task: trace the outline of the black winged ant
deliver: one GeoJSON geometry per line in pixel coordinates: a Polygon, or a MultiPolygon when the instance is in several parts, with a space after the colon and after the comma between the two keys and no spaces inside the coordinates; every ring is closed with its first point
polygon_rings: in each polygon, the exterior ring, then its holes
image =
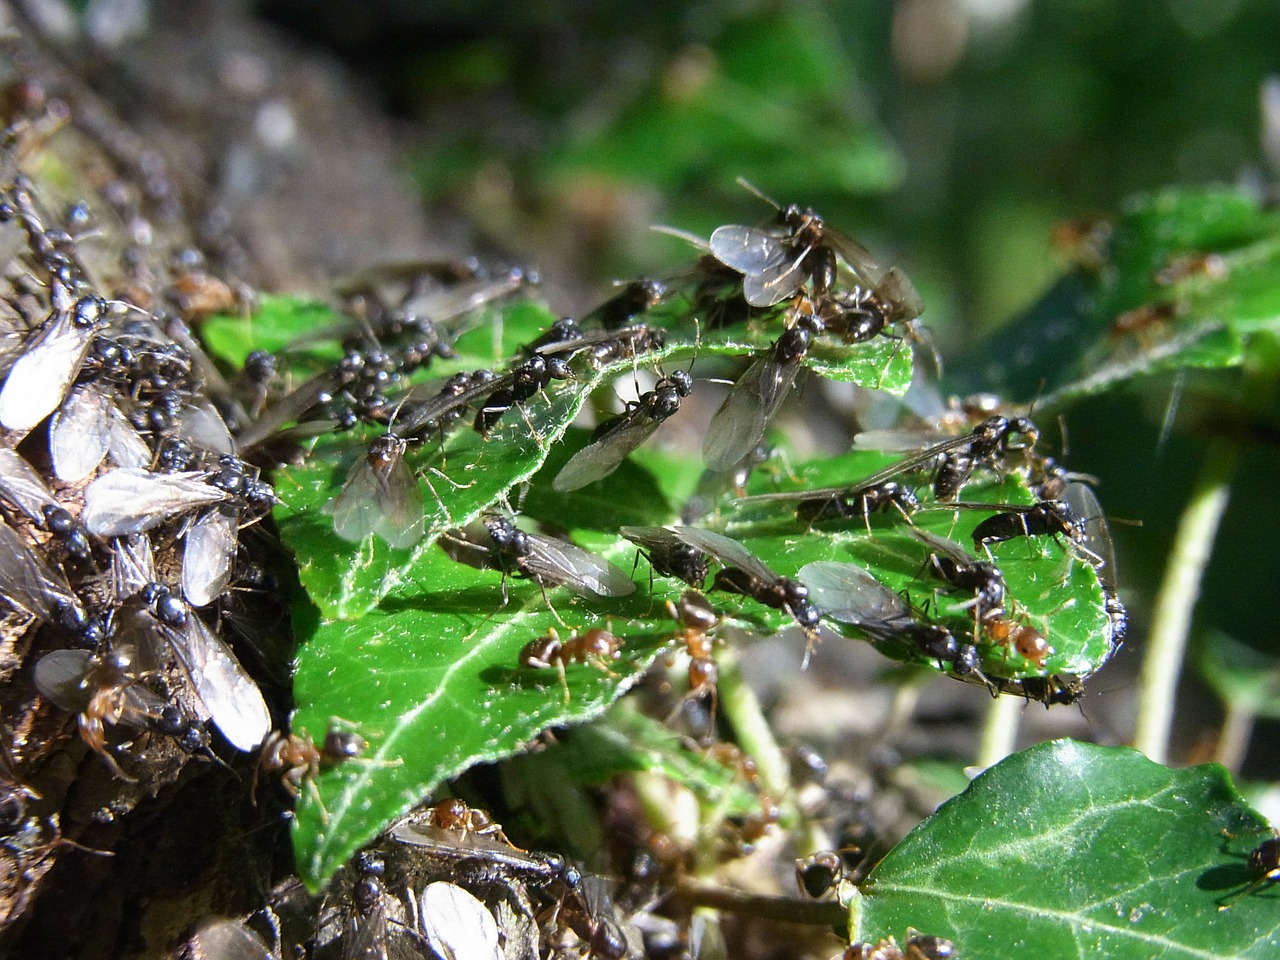
{"type": "MultiPolygon", "coordinates": [[[[740,498],[733,503],[740,508],[762,503],[780,501],[800,501],[813,503],[807,510],[820,511],[819,502],[842,500],[850,502],[905,474],[928,471],[934,472],[934,494],[938,500],[951,500],[972,474],[973,468],[980,464],[998,469],[1003,458],[1016,451],[1028,454],[1041,434],[1030,419],[995,416],[982,421],[967,434],[948,438],[927,446],[854,483],[835,487],[779,492],[740,498]]],[[[883,493],[871,496],[883,497],[883,493]]]]}
{"type": "Polygon", "coordinates": [[[531,641],[522,648],[519,655],[519,667],[529,669],[553,669],[557,671],[565,703],[570,701],[566,672],[566,665],[574,663],[586,663],[612,676],[608,666],[609,661],[620,658],[621,641],[607,625],[605,628],[593,627],[581,632],[575,629],[567,639],[562,640],[554,628],[548,629],[547,633],[531,641]]]}
{"type": "Polygon", "coordinates": [[[662,576],[672,576],[700,590],[709,574],[709,561],[706,553],[682,539],[672,531],[664,527],[624,526],[620,528],[621,535],[637,545],[654,571],[662,576]]]}
{"type": "Polygon", "coordinates": [[[796,516],[799,521],[810,524],[831,520],[841,520],[859,517],[863,519],[867,532],[871,534],[870,517],[871,513],[895,510],[910,523],[910,515],[919,508],[919,500],[911,488],[895,480],[887,480],[872,486],[859,489],[847,494],[831,497],[824,496],[801,500],[797,505],[796,516]]]}
{"type": "Polygon", "coordinates": [[[608,331],[618,330],[634,322],[635,318],[658,304],[667,294],[667,287],[658,280],[642,277],[623,284],[618,292],[588,313],[582,320],[585,327],[595,326],[608,331]]]}
{"type": "Polygon", "coordinates": [[[747,596],[770,608],[784,611],[792,617],[805,633],[808,643],[805,660],[806,665],[817,636],[817,629],[822,613],[808,598],[808,589],[802,582],[778,575],[736,541],[711,531],[689,526],[676,526],[669,528],[622,528],[623,535],[644,547],[656,541],[661,530],[690,547],[719,561],[722,566],[713,579],[712,588],[747,596]]]}
{"type": "Polygon", "coordinates": [[[425,534],[423,504],[416,476],[403,459],[407,444],[401,437],[389,433],[376,438],[370,443],[367,453],[353,465],[339,494],[322,508],[323,512],[332,516],[335,533],[344,539],[357,542],[372,534],[380,537],[394,548],[408,548],[418,542],[425,534]]]}
{"type": "Polygon", "coordinates": [[[74,632],[87,621],[83,606],[62,571],[51,564],[31,545],[10,526],[0,519],[0,595],[10,606],[25,612],[41,621],[54,623],[74,632]]]}
{"type": "MultiPolygon", "coordinates": [[[[1280,881],[1280,833],[1273,829],[1271,837],[1261,842],[1250,851],[1246,859],[1246,867],[1256,875],[1242,890],[1228,900],[1219,904],[1218,910],[1223,911],[1229,908],[1237,901],[1257,890],[1280,881]]],[[[1234,836],[1228,833],[1224,830],[1224,835],[1234,836]]]]}
{"type": "Polygon", "coordinates": [[[635,591],[635,585],[625,573],[607,561],[569,543],[522,530],[506,517],[491,513],[464,529],[440,538],[441,547],[454,559],[476,567],[499,569],[504,574],[503,593],[506,602],[505,576],[522,575],[545,587],[563,586],[578,595],[591,599],[627,596],[635,591]]]}
{"type": "Polygon", "coordinates": [[[917,619],[909,603],[856,564],[833,561],[818,561],[801,568],[799,574],[809,585],[826,615],[840,622],[855,626],[874,641],[907,645],[918,653],[951,666],[952,672],[961,677],[981,676],[976,645],[960,643],[953,633],[942,625],[923,622],[917,619]]]}
{"type": "Polygon", "coordinates": [[[826,295],[835,283],[838,268],[837,257],[842,258],[862,283],[872,285],[885,273],[861,244],[830,227],[811,209],[802,209],[795,205],[783,208],[748,186],[779,211],[774,224],[764,228],[738,225],[721,226],[712,232],[708,245],[710,252],[722,263],[743,274],[743,295],[749,306],[768,307],[794,296],[807,282],[812,294],[819,297],[826,295]]]}
{"type": "Polygon", "coordinates": [[[766,352],[756,359],[738,379],[708,425],[702,453],[708,469],[729,472],[750,455],[762,439],[769,424],[779,411],[797,377],[813,337],[822,332],[822,323],[814,314],[799,315],[766,352]]]}
{"type": "Polygon", "coordinates": [[[162,584],[152,582],[139,592],[145,607],[124,608],[117,614],[118,633],[153,651],[157,660],[163,660],[166,651],[173,654],[179,668],[211,719],[229,743],[241,752],[250,752],[260,745],[271,729],[270,714],[258,685],[244,669],[228,645],[175,594],[162,584]]]}
{"type": "Polygon", "coordinates": [[[659,379],[652,390],[644,392],[637,400],[628,402],[627,409],[623,414],[599,424],[593,433],[591,442],[572,456],[553,480],[553,489],[562,492],[578,489],[613,473],[631,453],[647,440],[664,422],[678,411],[682,399],[689,396],[692,390],[692,379],[687,372],[678,371],[659,379]]]}

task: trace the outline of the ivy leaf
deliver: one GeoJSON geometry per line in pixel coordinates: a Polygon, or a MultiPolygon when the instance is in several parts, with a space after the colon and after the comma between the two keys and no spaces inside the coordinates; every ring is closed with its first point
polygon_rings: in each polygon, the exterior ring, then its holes
{"type": "MultiPolygon", "coordinates": [[[[961,642],[973,636],[980,652],[983,673],[991,678],[1016,680],[1060,674],[1087,676],[1101,667],[1113,652],[1103,590],[1096,570],[1086,561],[1074,557],[1065,544],[1049,537],[1021,537],[991,546],[991,552],[1005,578],[1010,618],[1041,631],[1052,649],[1042,660],[1028,659],[1007,643],[997,642],[976,629],[971,593],[952,590],[930,574],[930,548],[912,536],[902,517],[893,511],[868,517],[806,523],[795,518],[796,500],[748,500],[726,502],[719,530],[737,539],[779,575],[795,577],[806,564],[821,561],[850,562],[869,570],[889,590],[907,597],[919,618],[946,626],[961,642]]],[[[857,451],[798,467],[795,481],[781,486],[764,478],[753,482],[752,493],[811,490],[826,485],[855,485],[894,459],[876,451],[857,451]]],[[[912,520],[917,528],[955,540],[970,552],[973,528],[1001,508],[967,509],[935,502],[927,492],[912,520]]],[[[964,499],[971,504],[1027,505],[1036,501],[1020,473],[1014,470],[1001,479],[976,480],[965,487],[964,499]]],[[[876,642],[877,649],[892,659],[940,668],[938,663],[904,642],[876,642]]],[[[828,620],[826,625],[850,637],[862,637],[857,627],[828,620]]]]}
{"type": "Polygon", "coordinates": [[[1280,946],[1280,922],[1273,897],[1258,891],[1219,910],[1254,878],[1245,863],[1249,849],[1270,835],[1265,822],[1244,803],[1224,770],[1216,764],[1170,771],[1134,751],[1061,740],[1035,746],[992,767],[898,844],[869,875],[851,909],[851,937],[865,941],[902,933],[908,927],[951,939],[964,960],[1000,960],[1029,949],[1042,960],[1076,960],[1083,955],[1110,958],[1261,958],[1275,956],[1280,946]]]}
{"type": "MultiPolygon", "coordinates": [[[[535,736],[550,726],[582,723],[600,715],[669,644],[675,627],[658,602],[642,594],[604,605],[586,603],[561,589],[548,590],[546,601],[536,583],[508,578],[509,603],[502,607],[500,574],[455,563],[438,549],[420,556],[401,589],[356,621],[315,621],[300,654],[294,690],[297,706],[292,728],[321,737],[334,717],[351,724],[371,744],[363,757],[322,772],[315,782],[323,808],[305,793],[298,811],[294,839],[298,862],[306,883],[317,888],[357,849],[445,780],[480,762],[490,762],[517,753],[535,736]],[[555,671],[518,668],[519,652],[528,642],[554,628],[564,640],[571,635],[558,616],[581,629],[609,625],[622,642],[620,659],[608,661],[609,672],[589,664],[572,664],[566,669],[567,702],[555,671]]],[[[623,540],[610,552],[618,560],[629,547],[623,540]]]]}
{"type": "MultiPolygon", "coordinates": [[[[297,343],[301,338],[341,323],[341,319],[328,304],[292,296],[264,294],[259,297],[255,311],[249,316],[220,315],[210,318],[201,327],[202,342],[213,356],[236,369],[242,368],[247,356],[254,350],[277,354],[297,343]]],[[[341,351],[335,340],[317,342],[312,350],[295,352],[294,356],[300,359],[305,355],[315,362],[334,361],[341,357],[341,351]]]]}
{"type": "Polygon", "coordinates": [[[725,815],[748,815],[759,810],[761,799],[743,784],[741,773],[707,755],[693,751],[687,745],[687,741],[668,725],[627,707],[628,700],[615,706],[599,720],[573,730],[545,752],[578,784],[600,785],[620,774],[643,771],[659,774],[690,789],[706,803],[719,805],[725,815]]]}
{"type": "Polygon", "coordinates": [[[1002,378],[1006,392],[1019,397],[1041,394],[1037,407],[1056,408],[1152,374],[1182,369],[1234,367],[1242,363],[1244,338],[1255,331],[1280,329],[1280,215],[1244,191],[1226,188],[1167,190],[1133,200],[1111,226],[1096,226],[1084,246],[1080,271],[1054,289],[1023,318],[972,349],[966,365],[988,377],[985,387],[1002,378]],[[1042,390],[1045,371],[1058,371],[1045,397],[1042,390]]]}

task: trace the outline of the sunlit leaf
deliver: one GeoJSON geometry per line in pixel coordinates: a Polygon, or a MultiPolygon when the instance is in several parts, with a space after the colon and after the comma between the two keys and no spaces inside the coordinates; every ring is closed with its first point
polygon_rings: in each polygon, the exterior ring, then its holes
{"type": "Polygon", "coordinates": [[[994,766],[912,832],[870,873],[852,907],[851,935],[860,941],[901,934],[908,927],[951,939],[964,960],[1002,960],[1034,944],[1035,955],[1050,960],[1075,960],[1082,956],[1128,958],[1261,958],[1275,956],[1280,946],[1280,922],[1273,897],[1260,890],[1220,910],[1254,878],[1245,861],[1250,848],[1270,836],[1265,821],[1245,805],[1223,769],[1212,764],[1178,771],[1159,766],[1134,751],[1060,740],[1035,746],[994,766]]]}
{"type": "MultiPolygon", "coordinates": [[[[417,559],[398,592],[358,620],[319,622],[304,642],[295,683],[295,730],[323,731],[334,716],[351,723],[371,744],[364,757],[323,773],[317,782],[324,809],[305,799],[299,808],[295,842],[300,867],[309,884],[320,885],[355,850],[446,779],[478,763],[510,756],[549,726],[579,723],[600,715],[669,642],[675,626],[645,594],[591,606],[558,589],[543,593],[530,581],[508,579],[509,602],[502,607],[500,573],[470,569],[434,548],[417,559]],[[571,633],[556,616],[581,629],[609,624],[622,642],[620,659],[608,661],[609,672],[587,663],[567,667],[568,701],[564,699],[556,671],[518,668],[519,651],[530,641],[554,628],[566,640],[571,633]]],[[[630,547],[620,542],[610,554],[619,561],[630,547]]]]}

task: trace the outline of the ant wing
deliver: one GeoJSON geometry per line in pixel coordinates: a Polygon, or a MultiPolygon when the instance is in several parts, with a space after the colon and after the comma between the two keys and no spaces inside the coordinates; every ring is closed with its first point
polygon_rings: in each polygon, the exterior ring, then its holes
{"type": "Polygon", "coordinates": [[[527,572],[554,585],[562,585],[578,595],[590,598],[621,597],[635,592],[637,586],[624,572],[607,561],[570,544],[549,538],[530,534],[528,538],[530,552],[521,562],[527,572]]]}
{"type": "Polygon", "coordinates": [[[380,467],[363,456],[353,465],[339,494],[323,507],[323,512],[332,516],[335,533],[346,540],[358,542],[371,534],[378,535],[394,548],[409,548],[421,540],[425,532],[423,525],[424,509],[417,478],[401,456],[396,456],[390,463],[380,467]]]}
{"type": "Polygon", "coordinates": [[[84,384],[74,388],[52,418],[49,434],[50,453],[56,477],[65,482],[76,482],[83,479],[95,470],[110,449],[114,417],[112,400],[95,384],[84,384]]]}
{"type": "Polygon", "coordinates": [[[115,537],[142,532],[157,526],[173,516],[203,505],[219,502],[227,498],[227,492],[205,483],[206,474],[197,471],[162,474],[136,468],[119,468],[98,476],[85,490],[85,506],[82,519],[89,532],[101,537],[115,537]]]}
{"type": "Polygon", "coordinates": [[[63,573],[52,566],[12,528],[0,520],[0,595],[11,604],[39,619],[47,621],[58,621],[60,609],[65,607],[77,611],[82,610],[80,603],[63,573]]]}
{"type": "Polygon", "coordinates": [[[689,545],[713,557],[724,565],[741,569],[768,583],[775,583],[779,578],[777,574],[751,553],[737,541],[705,529],[686,526],[677,526],[671,529],[682,540],[689,545]]]}
{"type": "Polygon", "coordinates": [[[906,602],[857,564],[834,561],[818,561],[806,565],[798,573],[798,577],[810,590],[811,597],[820,609],[835,620],[857,626],[882,623],[911,616],[911,611],[906,602]]]}
{"type": "Polygon", "coordinates": [[[94,327],[75,324],[70,311],[58,311],[33,339],[31,344],[12,366],[0,392],[0,422],[9,429],[28,432],[59,406],[76,376],[92,341],[94,327]]]}
{"type": "Polygon", "coordinates": [[[800,358],[783,362],[776,360],[776,345],[751,365],[738,380],[712,419],[704,441],[704,459],[709,469],[721,472],[731,470],[754,450],[762,438],[768,425],[780,408],[796,378],[801,365],[800,358]]]}
{"type": "Polygon", "coordinates": [[[231,745],[242,752],[249,752],[257,748],[271,729],[270,714],[258,686],[244,669],[228,646],[202,622],[194,612],[188,612],[185,623],[178,627],[161,622],[147,612],[139,610],[133,616],[146,619],[137,622],[164,639],[175,654],[180,667],[211,719],[231,745]]]}
{"type": "Polygon", "coordinates": [[[499,960],[503,957],[497,923],[489,909],[473,895],[457,885],[442,880],[427,885],[421,894],[419,919],[423,935],[436,956],[469,960],[499,960]]]}
{"type": "Polygon", "coordinates": [[[608,476],[618,468],[627,457],[653,434],[663,421],[641,408],[637,408],[613,421],[606,421],[607,432],[574,454],[556,476],[552,485],[557,492],[566,492],[578,489],[590,483],[608,476]]]}
{"type": "Polygon", "coordinates": [[[186,531],[181,577],[183,594],[191,605],[197,607],[206,606],[224,592],[230,579],[237,546],[239,525],[237,511],[216,506],[202,513],[186,531]]]}

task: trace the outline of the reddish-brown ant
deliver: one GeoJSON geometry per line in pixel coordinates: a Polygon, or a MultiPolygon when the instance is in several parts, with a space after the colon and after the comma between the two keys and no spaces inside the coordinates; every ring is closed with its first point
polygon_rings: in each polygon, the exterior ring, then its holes
{"type": "Polygon", "coordinates": [[[611,633],[611,625],[607,623],[605,628],[594,627],[582,632],[574,629],[568,639],[562,640],[554,628],[549,628],[547,633],[526,644],[519,654],[519,664],[522,668],[537,669],[556,668],[566,704],[570,699],[566,675],[566,666],[571,663],[586,663],[614,677],[607,663],[620,657],[621,640],[611,633]]]}

